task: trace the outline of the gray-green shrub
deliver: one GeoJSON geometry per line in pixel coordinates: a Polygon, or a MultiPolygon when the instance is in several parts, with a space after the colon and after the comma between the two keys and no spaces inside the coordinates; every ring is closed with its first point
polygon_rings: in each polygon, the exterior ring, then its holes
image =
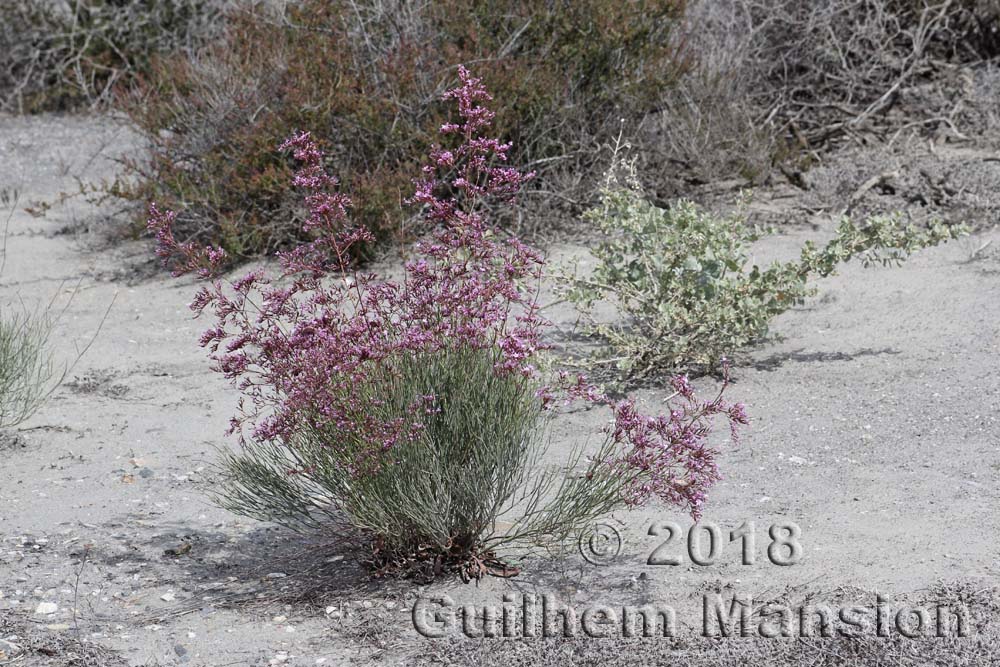
{"type": "Polygon", "coordinates": [[[51,391],[52,382],[57,376],[47,345],[52,323],[45,312],[37,313],[0,307],[0,428],[14,427],[22,423],[34,414],[51,391]]]}
{"type": "Polygon", "coordinates": [[[712,370],[720,359],[766,337],[771,318],[798,304],[815,291],[809,280],[833,274],[838,265],[858,257],[866,264],[898,264],[915,251],[955,237],[964,230],[936,223],[924,230],[904,225],[898,216],[873,216],[861,224],[845,217],[839,222],[835,237],[821,248],[807,241],[796,260],[761,266],[750,264],[749,245],[773,231],[747,225],[741,206],[733,216],[717,216],[685,200],[665,210],[645,199],[631,166],[617,159],[602,189],[600,204],[584,216],[602,235],[592,252],[598,263],[590,275],[565,272],[562,278],[567,297],[584,312],[584,331],[604,344],[586,364],[617,373],[619,380],[638,380],[681,368],[712,370]],[[592,317],[595,304],[608,301],[616,307],[619,318],[607,324],[592,317]]]}

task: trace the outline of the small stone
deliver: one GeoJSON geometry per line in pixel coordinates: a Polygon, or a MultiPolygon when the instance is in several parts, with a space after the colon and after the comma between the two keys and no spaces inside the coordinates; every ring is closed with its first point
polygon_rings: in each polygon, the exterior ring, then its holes
{"type": "Polygon", "coordinates": [[[144,467],[139,470],[139,476],[143,478],[150,478],[154,476],[154,471],[147,467],[144,467]]]}
{"type": "Polygon", "coordinates": [[[798,465],[803,465],[807,463],[807,460],[801,457],[797,456],[790,456],[788,459],[789,462],[798,465]]]}
{"type": "Polygon", "coordinates": [[[266,575],[266,579],[278,579],[287,577],[287,574],[282,572],[273,572],[266,575]]]}
{"type": "Polygon", "coordinates": [[[175,593],[171,592],[168,592],[160,596],[160,599],[166,602],[170,602],[175,600],[175,593]]]}
{"type": "Polygon", "coordinates": [[[281,615],[277,616],[274,616],[272,619],[273,622],[279,624],[284,622],[288,619],[286,618],[288,617],[281,615]]]}
{"type": "Polygon", "coordinates": [[[51,624],[46,626],[47,629],[51,631],[64,631],[70,629],[70,624],[60,623],[58,624],[51,624]]]}
{"type": "Polygon", "coordinates": [[[0,639],[0,659],[5,660],[11,660],[16,657],[18,657],[21,651],[21,647],[11,641],[0,639]]]}
{"type": "Polygon", "coordinates": [[[188,553],[192,550],[192,544],[189,542],[184,542],[176,547],[172,547],[164,550],[164,555],[176,557],[184,555],[188,553]]]}
{"type": "Polygon", "coordinates": [[[50,615],[56,613],[58,610],[58,606],[56,603],[48,602],[42,602],[36,607],[35,614],[38,615],[50,615]]]}

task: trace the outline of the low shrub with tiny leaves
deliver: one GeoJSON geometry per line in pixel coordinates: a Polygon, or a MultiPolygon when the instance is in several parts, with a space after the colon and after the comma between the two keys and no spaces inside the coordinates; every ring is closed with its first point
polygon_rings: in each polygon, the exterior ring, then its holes
{"type": "Polygon", "coordinates": [[[716,398],[700,401],[685,377],[673,378],[675,397],[664,416],[644,416],[632,400],[613,400],[582,377],[550,370],[538,300],[543,261],[538,251],[491,226],[491,210],[510,205],[527,176],[505,165],[512,146],[485,135],[495,116],[484,104],[492,99],[479,80],[459,68],[461,85],[444,96],[458,105],[460,123],[446,122],[410,202],[423,212],[423,233],[397,281],[355,268],[351,246],[371,240],[372,231],[350,219],[351,202],[324,168],[324,156],[308,133],[296,134],[285,145],[300,164],[294,183],[306,192],[308,243],[281,255],[281,273],[274,277],[259,269],[231,282],[215,276],[226,261],[225,250],[176,240],[172,231],[175,215],[152,206],[149,227],[157,235],[159,254],[177,273],[194,272],[210,282],[196,294],[193,310],[214,312],[216,323],[201,337],[219,371],[239,388],[242,397],[231,427],[243,446],[223,459],[221,502],[235,512],[300,528],[350,527],[370,537],[379,568],[405,571],[415,563],[429,564],[433,573],[456,570],[466,577],[517,572],[501,560],[500,547],[560,545],[606,511],[660,500],[698,515],[710,487],[718,478],[715,449],[708,442],[714,415],[728,421],[734,436],[747,419],[743,406],[716,398]],[[552,469],[537,466],[545,441],[546,425],[573,401],[610,411],[608,431],[552,469]]]}
{"type": "Polygon", "coordinates": [[[259,3],[229,14],[222,38],[194,56],[183,53],[159,62],[123,102],[123,109],[149,145],[146,157],[126,163],[129,175],[110,189],[114,194],[144,202],[152,199],[177,211],[176,237],[221,245],[235,261],[302,243],[302,209],[290,184],[294,165],[273,147],[297,130],[308,126],[316,142],[326,150],[327,165],[357,197],[354,219],[372,232],[373,240],[351,251],[370,255],[372,244],[412,240],[412,214],[404,204],[421,161],[448,117],[439,95],[457,80],[454,63],[488,63],[481,74],[489,88],[508,102],[496,110],[495,133],[511,145],[511,164],[538,174],[517,209],[497,209],[508,224],[549,224],[581,211],[601,173],[597,139],[617,130],[623,118],[631,129],[658,107],[661,93],[686,65],[672,30],[685,5],[682,0],[579,0],[542,3],[520,0],[356,1],[302,0],[291,3],[259,3]],[[525,215],[544,207],[549,215],[525,215]]]}
{"type": "Polygon", "coordinates": [[[596,268],[588,275],[566,269],[561,280],[568,299],[582,310],[584,332],[599,341],[599,351],[583,363],[626,383],[650,379],[682,369],[712,372],[719,360],[767,337],[771,320],[816,292],[811,279],[832,275],[840,264],[858,257],[864,264],[896,265],[918,250],[961,235],[962,228],[935,224],[924,230],[904,225],[898,216],[874,216],[860,224],[846,217],[840,221],[834,238],[821,247],[807,241],[796,260],[761,266],[750,263],[750,245],[773,231],[746,224],[742,206],[731,216],[717,216],[683,199],[668,209],[658,207],[645,198],[630,166],[617,157],[601,191],[601,203],[585,215],[601,236],[593,250],[596,268]],[[601,303],[614,305],[618,318],[608,324],[595,316],[595,307],[601,303]]]}

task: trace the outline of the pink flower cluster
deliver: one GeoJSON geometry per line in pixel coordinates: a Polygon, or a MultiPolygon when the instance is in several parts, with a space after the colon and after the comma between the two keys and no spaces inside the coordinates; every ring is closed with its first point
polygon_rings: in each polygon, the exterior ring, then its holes
{"type": "Polygon", "coordinates": [[[653,416],[641,413],[632,399],[614,400],[582,376],[572,376],[564,371],[559,374],[558,390],[543,389],[543,403],[553,404],[561,400],[565,404],[577,401],[609,407],[614,415],[607,432],[617,454],[603,461],[630,481],[623,488],[623,501],[630,506],[641,506],[655,498],[687,509],[695,519],[699,518],[708,490],[720,477],[716,461],[717,451],[708,442],[714,419],[720,417],[728,420],[732,442],[739,444],[739,427],[749,424],[744,405],[723,401],[723,396],[730,383],[729,362],[723,358],[722,366],[724,382],[715,398],[707,401],[699,400],[687,376],[676,376],[670,380],[675,393],[667,399],[671,409],[665,414],[653,416]]]}
{"type": "MultiPolygon", "coordinates": [[[[406,418],[380,419],[358,387],[382,378],[398,357],[452,349],[490,350],[498,374],[535,381],[546,321],[540,316],[537,297],[543,269],[543,256],[514,237],[500,238],[487,222],[488,205],[510,203],[528,176],[504,164],[511,146],[483,136],[494,116],[484,104],[492,99],[479,80],[460,67],[461,85],[445,95],[458,103],[460,123],[443,125],[442,135],[458,135],[456,148],[435,147],[411,202],[423,207],[428,229],[398,283],[351,267],[351,246],[371,240],[369,232],[349,221],[350,200],[336,190],[337,181],[324,170],[324,157],[308,133],[296,135],[284,144],[301,164],[293,183],[307,192],[309,216],[305,226],[315,240],[280,256],[281,271],[276,277],[257,270],[231,282],[214,277],[226,257],[221,251],[176,243],[170,231],[173,214],[150,207],[149,227],[156,235],[159,255],[179,273],[194,272],[209,281],[197,294],[191,308],[199,314],[209,309],[217,321],[202,337],[217,370],[237,385],[243,395],[230,431],[244,437],[291,442],[297,430],[309,426],[346,435],[346,441],[367,443],[353,470],[361,475],[379,463],[379,455],[419,435],[422,417],[433,396],[415,397],[406,418]]],[[[655,496],[687,507],[697,515],[707,489],[718,477],[714,451],[706,442],[711,416],[725,412],[733,426],[747,422],[741,405],[729,406],[721,400],[699,403],[684,378],[675,380],[675,388],[684,405],[659,418],[642,416],[631,401],[614,401],[582,379],[563,374],[553,385],[539,391],[539,408],[549,408],[565,400],[583,400],[612,407],[615,421],[609,432],[622,454],[606,463],[642,472],[622,500],[637,505],[655,496]]]]}

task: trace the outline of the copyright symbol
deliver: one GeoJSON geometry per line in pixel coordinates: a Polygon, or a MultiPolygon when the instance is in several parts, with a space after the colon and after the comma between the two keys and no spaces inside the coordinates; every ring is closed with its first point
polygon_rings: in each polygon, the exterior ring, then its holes
{"type": "Polygon", "coordinates": [[[620,531],[612,525],[599,521],[582,532],[580,536],[578,545],[580,553],[585,560],[593,565],[602,566],[608,565],[620,554],[623,542],[620,531]]]}

